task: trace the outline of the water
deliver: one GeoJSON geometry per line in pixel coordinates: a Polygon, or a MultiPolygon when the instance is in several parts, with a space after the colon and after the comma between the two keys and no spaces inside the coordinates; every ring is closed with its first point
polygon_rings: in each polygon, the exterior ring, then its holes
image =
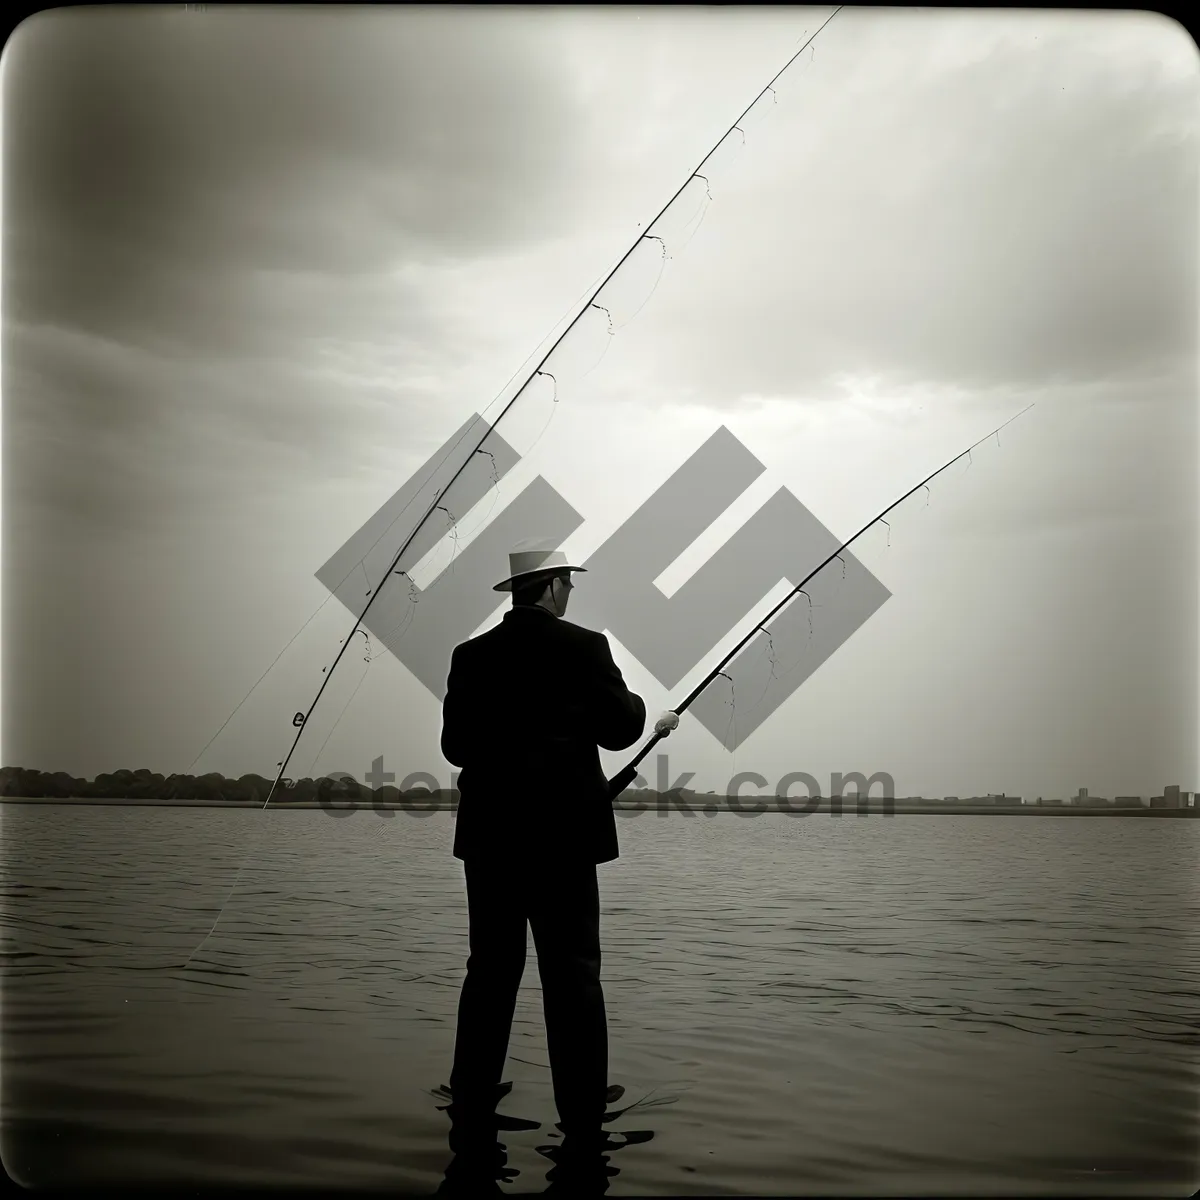
{"type": "MultiPolygon", "coordinates": [[[[612,1124],[613,1131],[653,1130],[653,1139],[611,1154],[609,1194],[1186,1195],[1197,1186],[1200,1035],[1197,856],[1200,825],[1186,821],[913,817],[668,816],[621,818],[622,859],[601,869],[613,1081],[642,1103],[612,1124]]],[[[450,855],[452,817],[197,809],[29,806],[3,807],[3,1155],[9,1172],[31,1185],[301,1185],[434,1193],[450,1160],[447,1118],[428,1091],[447,1079],[465,954],[466,916],[460,866],[450,855]],[[253,850],[216,931],[182,971],[226,897],[248,846],[253,850]]],[[[502,1134],[515,1192],[544,1190],[555,1129],[538,985],[531,957],[514,1027],[505,1113],[541,1123],[541,1129],[502,1134]]]]}

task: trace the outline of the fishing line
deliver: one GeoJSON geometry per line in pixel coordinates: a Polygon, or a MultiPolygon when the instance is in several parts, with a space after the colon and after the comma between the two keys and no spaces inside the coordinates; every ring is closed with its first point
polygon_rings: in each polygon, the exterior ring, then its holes
{"type": "MultiPolygon", "coordinates": [[[[318,751],[310,768],[314,772],[327,745],[351,705],[367,676],[372,659],[369,657],[364,660],[367,664],[354,690],[345,703],[336,721],[318,751]]],[[[315,774],[309,777],[316,778],[315,774]]]]}
{"type": "Polygon", "coordinates": [[[500,478],[494,453],[481,449],[477,452],[486,455],[491,461],[492,475],[489,490],[491,497],[491,503],[487,511],[476,525],[466,532],[467,537],[487,524],[494,511],[499,499],[500,478]]]}
{"type": "MultiPolygon", "coordinates": [[[[233,881],[225,898],[218,910],[209,929],[201,941],[189,954],[180,968],[181,972],[186,971],[195,957],[211,937],[237,888],[247,863],[251,857],[254,847],[252,843],[245,852],[239,865],[233,881]]],[[[259,822],[254,822],[255,831],[254,836],[261,838],[262,830],[259,822]]],[[[270,797],[268,793],[268,798],[263,804],[260,813],[266,810],[270,797]]]]}
{"type": "Polygon", "coordinates": [[[415,617],[415,610],[420,598],[421,593],[407,573],[403,571],[397,571],[393,574],[406,578],[409,588],[408,600],[409,606],[399,621],[377,630],[377,636],[385,648],[394,637],[398,639],[404,636],[415,617]]]}
{"type": "Polygon", "coordinates": [[[200,760],[228,725],[233,718],[282,657],[287,650],[320,613],[334,596],[332,591],[283,647],[255,683],[225,720],[217,731],[198,754],[185,773],[190,775],[200,760]]]}
{"type": "MultiPolygon", "coordinates": [[[[752,101],[692,171],[649,223],[646,232],[639,234],[596,289],[502,408],[494,421],[443,488],[438,489],[419,520],[394,556],[378,588],[371,589],[350,633],[342,644],[330,666],[322,671],[323,679],[307,710],[292,718],[297,731],[291,746],[282,760],[263,806],[265,811],[285,773],[314,711],[355,634],[362,625],[371,607],[412,543],[438,506],[441,499],[453,486],[494,429],[513,407],[591,306],[644,240],[654,237],[650,232],[720,148],[735,129],[741,133],[745,145],[745,132],[740,126],[741,121],[829,23],[843,8],[839,4],[805,44],[800,47],[752,101]]],[[[221,917],[219,911],[213,929],[221,917]]],[[[199,948],[188,957],[188,963],[199,948]]]]}
{"type": "Polygon", "coordinates": [[[545,435],[558,409],[557,380],[551,373],[542,371],[538,373],[547,376],[552,380],[553,387],[552,404],[546,420],[537,436],[527,452],[527,455],[532,453],[545,435]]]}
{"type": "MultiPolygon", "coordinates": [[[[248,845],[236,872],[233,882],[207,933],[181,966],[179,971],[186,971],[194,959],[215,931],[219,922],[238,887],[245,869],[250,860],[257,857],[256,851],[260,848],[263,830],[259,823],[255,822],[255,840],[248,845]]],[[[315,758],[311,769],[315,770],[316,764],[337,727],[341,721],[369,672],[370,656],[365,659],[367,665],[354,690],[342,709],[337,720],[327,736],[315,758]]],[[[264,813],[271,798],[270,792],[259,811],[264,813]]],[[[368,656],[370,643],[365,631],[359,630],[367,640],[368,656]]]]}
{"type": "Polygon", "coordinates": [[[679,248],[681,253],[685,251],[699,231],[705,219],[713,198],[710,190],[706,190],[706,195],[702,197],[696,213],[684,227],[685,233],[695,222],[695,227],[691,229],[686,239],[679,248]]]}
{"type": "Polygon", "coordinates": [[[789,667],[784,668],[782,672],[777,678],[779,682],[786,680],[789,675],[804,664],[808,652],[811,648],[813,629],[813,607],[824,607],[824,605],[815,605],[807,591],[800,591],[796,595],[804,595],[808,602],[807,619],[808,630],[805,643],[796,661],[789,667]]]}
{"type": "Polygon", "coordinates": [[[766,681],[761,695],[749,711],[752,712],[762,704],[770,688],[771,683],[777,681],[776,670],[778,664],[775,657],[775,650],[772,634],[765,624],[761,624],[757,627],[767,638],[767,651],[770,673],[766,681]]]}
{"type": "MultiPolygon", "coordinates": [[[[221,726],[192,762],[184,774],[190,775],[201,759],[240,709],[246,702],[291,645],[334,597],[335,593],[331,592],[279,652],[271,663],[226,719],[221,726]]],[[[356,568],[351,568],[341,583],[345,583],[356,568]]],[[[365,577],[370,587],[370,581],[366,574],[365,563],[360,562],[365,577]]]]}
{"type": "Polygon", "coordinates": [[[729,747],[729,736],[733,729],[736,700],[736,689],[733,677],[722,671],[718,674],[727,679],[730,685],[731,694],[729,699],[730,711],[730,717],[722,743],[729,747]]]}
{"type": "Polygon", "coordinates": [[[445,512],[448,520],[448,532],[452,540],[451,558],[447,567],[452,577],[459,544],[459,533],[457,521],[450,509],[443,505],[438,505],[435,510],[445,512]]]}
{"type": "Polygon", "coordinates": [[[590,306],[604,313],[607,321],[607,339],[599,357],[593,365],[580,378],[586,378],[600,365],[607,353],[616,331],[612,319],[611,311],[606,307],[593,302],[590,306]]]}
{"type": "MultiPolygon", "coordinates": [[[[737,722],[738,717],[737,708],[737,694],[736,685],[732,675],[722,672],[730,685],[730,721],[727,729],[724,743],[730,755],[730,779],[736,778],[738,773],[737,748],[740,740],[738,736],[740,732],[737,722]],[[730,741],[731,733],[734,740],[730,741]]],[[[726,795],[728,795],[728,786],[726,786],[726,795]]]]}
{"type": "Polygon", "coordinates": [[[659,241],[661,249],[659,270],[655,281],[649,293],[636,310],[621,325],[617,327],[618,331],[627,327],[640,313],[656,292],[664,274],[667,262],[670,256],[668,255],[665,241],[660,237],[655,236],[645,239],[659,241]]]}
{"type": "Polygon", "coordinates": [[[551,379],[553,388],[552,399],[552,403],[558,404],[557,383],[556,376],[550,372],[542,370],[537,370],[534,375],[547,377],[551,379]]]}

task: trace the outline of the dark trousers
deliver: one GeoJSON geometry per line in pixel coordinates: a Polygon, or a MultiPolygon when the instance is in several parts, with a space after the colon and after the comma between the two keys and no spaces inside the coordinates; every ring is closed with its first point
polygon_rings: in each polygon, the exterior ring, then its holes
{"type": "Polygon", "coordinates": [[[526,961],[527,926],[532,929],[543,994],[543,1004],[555,1102],[563,1127],[593,1125],[603,1116],[608,1066],[606,1013],[600,977],[599,899],[596,866],[590,863],[522,865],[469,860],[464,863],[469,917],[469,960],[459,1003],[456,1045],[450,1085],[456,1099],[489,1095],[501,1080],[519,986],[526,961]]]}

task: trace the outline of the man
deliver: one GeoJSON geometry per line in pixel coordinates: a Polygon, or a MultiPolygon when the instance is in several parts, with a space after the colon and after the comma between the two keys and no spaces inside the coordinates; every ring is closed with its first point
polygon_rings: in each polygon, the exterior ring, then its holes
{"type": "MultiPolygon", "coordinates": [[[[564,1134],[598,1132],[606,1100],[608,1057],[606,1017],[601,983],[597,865],[619,857],[615,819],[597,747],[623,751],[641,738],[646,719],[645,702],[627,688],[604,635],[564,621],[574,574],[582,571],[547,539],[530,539],[510,553],[510,575],[493,589],[512,593],[513,606],[496,627],[454,648],[444,703],[441,748],[448,761],[461,768],[453,854],[464,862],[469,917],[469,958],[459,1006],[457,1035],[450,1089],[456,1108],[491,1108],[508,1087],[500,1083],[526,951],[527,925],[532,929],[541,980],[554,1096],[564,1134]]],[[[662,715],[655,728],[675,729],[678,715],[662,715]]]]}

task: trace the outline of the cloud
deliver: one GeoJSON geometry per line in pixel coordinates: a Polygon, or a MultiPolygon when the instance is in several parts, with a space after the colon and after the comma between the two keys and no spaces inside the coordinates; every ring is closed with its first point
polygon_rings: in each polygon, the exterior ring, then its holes
{"type": "Polygon", "coordinates": [[[843,76],[852,29],[830,27],[806,79],[809,90],[765,111],[734,174],[713,189],[715,200],[670,292],[672,311],[655,322],[654,365],[664,373],[702,389],[717,407],[748,391],[787,392],[814,386],[847,369],[974,385],[1088,378],[1194,360],[1196,348],[1197,164],[1195,55],[1180,61],[1181,29],[1159,22],[1046,23],[1023,14],[998,23],[958,18],[929,47],[920,42],[921,24],[893,19],[890,47],[874,35],[868,65],[843,76]],[[974,52],[948,53],[955,29],[974,52]]]}
{"type": "Polygon", "coordinates": [[[234,474],[254,491],[319,460],[330,475],[355,470],[397,431],[398,413],[431,408],[474,351],[473,338],[450,336],[463,264],[507,257],[557,233],[579,182],[570,79],[538,24],[516,13],[310,9],[286,10],[56,10],[27,19],[7,46],[5,60],[5,415],[17,454],[8,469],[12,496],[71,519],[143,528],[178,515],[210,480],[234,474]]]}
{"type": "Polygon", "coordinates": [[[10,313],[29,322],[73,325],[127,340],[174,334],[209,349],[238,344],[237,325],[270,319],[272,302],[286,306],[287,277],[277,277],[264,297],[264,271],[337,276],[385,274],[397,260],[470,256],[542,236],[570,189],[574,157],[567,81],[530,21],[474,12],[468,20],[424,10],[313,10],[57,10],[26,20],[6,50],[7,256],[10,313]]]}

